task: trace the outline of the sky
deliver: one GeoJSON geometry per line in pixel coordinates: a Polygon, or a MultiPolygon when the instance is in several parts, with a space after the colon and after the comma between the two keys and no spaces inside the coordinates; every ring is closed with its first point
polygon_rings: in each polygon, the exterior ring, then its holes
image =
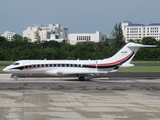
{"type": "Polygon", "coordinates": [[[95,33],[96,31],[100,31],[105,34],[110,35],[113,28],[115,24],[124,21],[130,21],[133,23],[140,23],[145,24],[156,23],[160,23],[160,0],[0,0],[0,34],[6,31],[10,31],[22,35],[22,32],[27,29],[28,26],[38,25],[48,26],[49,23],[56,24],[61,24],[61,26],[68,27],[70,33],[95,33]]]}

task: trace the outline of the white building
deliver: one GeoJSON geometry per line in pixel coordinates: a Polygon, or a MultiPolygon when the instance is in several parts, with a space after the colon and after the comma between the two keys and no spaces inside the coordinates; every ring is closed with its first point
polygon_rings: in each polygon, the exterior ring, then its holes
{"type": "Polygon", "coordinates": [[[157,40],[160,40],[160,23],[153,23],[148,25],[140,24],[134,24],[128,21],[125,21],[121,23],[122,28],[124,37],[126,42],[127,42],[131,39],[135,40],[138,39],[143,39],[143,37],[153,37],[157,40]]]}
{"type": "Polygon", "coordinates": [[[98,31],[95,33],[89,33],[91,34],[87,33],[89,34],[85,33],[74,33],[68,34],[68,40],[70,44],[74,45],[79,42],[84,42],[88,41],[97,42],[103,41],[108,37],[106,35],[102,34],[100,34],[102,33],[98,31]]]}
{"type": "Polygon", "coordinates": [[[12,38],[16,33],[10,32],[11,31],[6,31],[2,34],[0,35],[2,36],[9,40],[10,42],[12,38]]]}
{"type": "Polygon", "coordinates": [[[31,39],[32,42],[39,41],[44,41],[55,40],[59,41],[59,39],[63,39],[64,40],[65,38],[65,41],[68,37],[68,28],[64,27],[60,27],[62,26],[59,24],[53,25],[55,24],[49,24],[48,27],[44,27],[41,25],[37,25],[32,27],[28,27],[27,29],[23,31],[23,37],[29,37],[27,38],[31,39]],[[54,36],[56,37],[53,37],[54,36]]]}

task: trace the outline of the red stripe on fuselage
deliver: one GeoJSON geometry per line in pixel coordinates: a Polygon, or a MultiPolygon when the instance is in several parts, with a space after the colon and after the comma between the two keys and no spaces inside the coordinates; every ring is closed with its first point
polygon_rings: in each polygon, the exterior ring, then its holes
{"type": "MultiPolygon", "coordinates": [[[[118,60],[114,62],[108,63],[98,64],[98,66],[106,66],[115,65],[120,63],[124,61],[130,57],[131,55],[132,57],[133,52],[131,53],[127,56],[124,58],[120,60],[118,60]]],[[[97,64],[88,64],[91,66],[95,66],[97,64]]]]}
{"type": "Polygon", "coordinates": [[[34,68],[27,68],[24,70],[33,70],[43,68],[47,68],[45,67],[36,67],[34,68]]]}

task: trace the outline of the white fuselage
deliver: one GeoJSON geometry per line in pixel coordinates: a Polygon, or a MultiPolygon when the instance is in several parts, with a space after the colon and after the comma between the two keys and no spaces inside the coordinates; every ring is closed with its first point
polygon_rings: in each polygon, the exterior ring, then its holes
{"type": "Polygon", "coordinates": [[[107,73],[110,71],[114,70],[115,67],[117,67],[117,62],[116,65],[114,61],[113,64],[110,60],[110,62],[107,62],[107,60],[20,60],[9,66],[4,69],[3,70],[3,71],[13,73],[43,73],[53,75],[59,75],[76,74],[81,74],[98,73],[107,73]]]}

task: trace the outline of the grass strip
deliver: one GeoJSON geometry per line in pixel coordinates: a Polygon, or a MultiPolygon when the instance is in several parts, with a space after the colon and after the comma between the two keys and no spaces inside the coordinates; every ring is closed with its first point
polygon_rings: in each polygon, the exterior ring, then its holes
{"type": "Polygon", "coordinates": [[[160,61],[131,61],[132,64],[137,63],[160,63],[160,61]]]}
{"type": "Polygon", "coordinates": [[[7,67],[5,66],[0,66],[0,73],[3,73],[3,70],[2,72],[3,68],[7,67]]]}
{"type": "Polygon", "coordinates": [[[128,68],[119,69],[118,72],[160,72],[160,66],[136,66],[128,68]]]}
{"type": "Polygon", "coordinates": [[[0,64],[11,64],[15,62],[16,61],[0,61],[0,64]]]}

